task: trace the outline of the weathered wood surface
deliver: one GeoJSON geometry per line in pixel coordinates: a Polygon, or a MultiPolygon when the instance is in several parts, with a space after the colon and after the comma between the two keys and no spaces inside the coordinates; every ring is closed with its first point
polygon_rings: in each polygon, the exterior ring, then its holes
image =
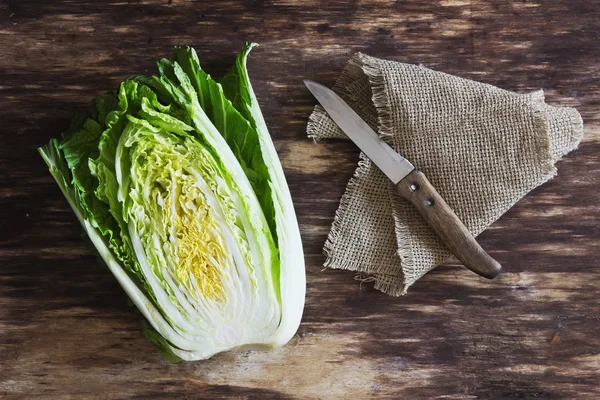
{"type": "Polygon", "coordinates": [[[468,1],[214,1],[210,2],[156,1],[0,1],[0,398],[372,398],[559,398],[600,399],[600,271],[597,258],[600,247],[599,205],[600,183],[600,9],[594,0],[468,1]],[[251,77],[287,173],[298,214],[306,252],[308,287],[304,318],[296,338],[286,347],[270,353],[222,354],[206,362],[169,364],[141,334],[139,319],[109,271],[99,264],[35,149],[66,127],[73,111],[129,75],[153,67],[154,60],[170,54],[173,44],[193,44],[207,68],[217,74],[226,68],[246,39],[262,44],[250,56],[251,77]],[[331,84],[354,51],[411,62],[518,91],[546,90],[547,102],[578,107],[586,123],[586,136],[579,149],[558,164],[559,176],[528,195],[479,238],[482,244],[504,267],[503,275],[490,283],[455,265],[442,266],[422,279],[402,298],[391,298],[353,280],[351,272],[321,271],[321,248],[346,183],[357,162],[358,150],[348,142],[313,143],[305,137],[305,122],[315,102],[301,84],[305,77],[331,84]]]}

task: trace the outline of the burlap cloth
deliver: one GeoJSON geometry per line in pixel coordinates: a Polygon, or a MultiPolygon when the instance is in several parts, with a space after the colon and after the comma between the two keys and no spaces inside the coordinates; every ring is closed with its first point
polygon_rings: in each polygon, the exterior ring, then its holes
{"type": "MultiPolygon", "coordinates": [[[[477,236],[531,190],[552,178],[556,173],[555,162],[578,146],[583,134],[583,121],[575,109],[546,105],[542,91],[526,94],[517,94],[489,85],[431,70],[421,66],[383,60],[359,54],[353,57],[334,86],[334,90],[397,151],[422,170],[472,234],[477,236]]],[[[355,271],[360,280],[375,281],[375,288],[391,295],[400,296],[423,275],[449,258],[451,254],[430,229],[414,208],[395,193],[393,185],[369,159],[361,153],[359,164],[342,198],[324,248],[327,267],[355,271]]],[[[308,125],[308,136],[316,140],[346,137],[321,107],[317,106],[311,116],[308,125]]]]}

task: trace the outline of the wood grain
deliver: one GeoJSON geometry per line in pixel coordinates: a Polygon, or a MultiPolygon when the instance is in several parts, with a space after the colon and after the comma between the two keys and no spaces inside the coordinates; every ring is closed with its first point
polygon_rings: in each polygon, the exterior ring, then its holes
{"type": "Polygon", "coordinates": [[[155,398],[299,398],[600,399],[600,281],[599,257],[600,135],[600,11],[595,1],[406,0],[318,1],[100,1],[0,0],[0,256],[0,397],[8,399],[155,398]],[[138,316],[107,269],[100,264],[35,149],[65,129],[73,112],[129,75],[154,68],[154,61],[170,54],[173,44],[195,45],[204,66],[215,75],[224,71],[247,39],[261,43],[249,60],[251,78],[287,174],[301,226],[308,272],[307,302],[301,328],[290,345],[270,353],[221,354],[206,362],[169,364],[142,335],[138,316]],[[485,281],[453,263],[441,267],[424,277],[402,298],[387,297],[342,271],[323,271],[321,250],[341,195],[358,159],[358,150],[350,143],[339,141],[315,144],[305,137],[305,124],[315,103],[301,81],[306,78],[331,85],[355,50],[375,56],[414,63],[521,92],[544,88],[548,104],[575,106],[583,115],[587,133],[579,149],[558,164],[559,175],[524,198],[478,239],[505,268],[495,281],[485,281]]]}
{"type": "Polygon", "coordinates": [[[458,217],[421,171],[414,169],[396,185],[397,192],[401,197],[410,202],[445,245],[460,262],[471,271],[485,278],[494,279],[502,270],[502,266],[484,250],[458,217]]]}

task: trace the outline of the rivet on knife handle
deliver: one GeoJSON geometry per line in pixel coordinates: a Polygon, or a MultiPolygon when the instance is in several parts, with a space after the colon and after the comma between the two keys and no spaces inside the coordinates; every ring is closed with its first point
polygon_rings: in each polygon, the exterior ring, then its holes
{"type": "Polygon", "coordinates": [[[414,206],[436,234],[455,256],[460,261],[470,270],[484,277],[491,279],[497,276],[501,271],[502,267],[498,262],[485,252],[456,215],[431,184],[423,173],[415,169],[400,181],[396,186],[398,194],[403,198],[407,200],[414,206]]]}

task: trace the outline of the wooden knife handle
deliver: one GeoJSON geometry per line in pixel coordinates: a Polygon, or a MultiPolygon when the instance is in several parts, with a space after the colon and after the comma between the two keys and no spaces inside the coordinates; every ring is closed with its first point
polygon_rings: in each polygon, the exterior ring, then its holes
{"type": "Polygon", "coordinates": [[[502,267],[498,262],[485,252],[464,225],[431,184],[423,173],[415,169],[397,184],[397,191],[400,196],[410,202],[427,222],[433,230],[459,261],[472,271],[491,280],[500,273],[502,267]]]}

